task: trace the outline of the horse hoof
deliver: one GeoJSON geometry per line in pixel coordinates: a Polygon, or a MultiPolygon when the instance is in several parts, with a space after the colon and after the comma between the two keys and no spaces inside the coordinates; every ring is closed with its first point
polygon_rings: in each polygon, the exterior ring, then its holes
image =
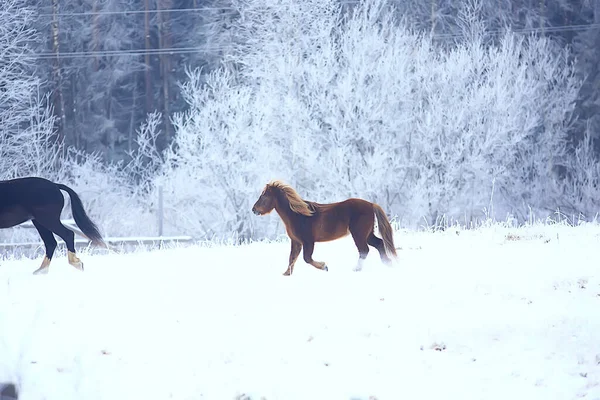
{"type": "Polygon", "coordinates": [[[75,269],[82,272],[84,271],[83,265],[82,263],[78,265],[72,265],[75,269]]]}
{"type": "Polygon", "coordinates": [[[38,269],[33,272],[33,275],[44,275],[48,274],[49,268],[47,267],[43,267],[38,269]]]}

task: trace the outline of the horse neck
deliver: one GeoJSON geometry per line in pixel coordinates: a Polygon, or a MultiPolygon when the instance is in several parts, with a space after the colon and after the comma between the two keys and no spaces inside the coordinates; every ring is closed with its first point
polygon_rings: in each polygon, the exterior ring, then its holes
{"type": "Polygon", "coordinates": [[[278,193],[276,199],[275,206],[275,210],[284,221],[287,224],[292,218],[295,213],[291,210],[289,202],[286,197],[284,193],[278,193]]]}

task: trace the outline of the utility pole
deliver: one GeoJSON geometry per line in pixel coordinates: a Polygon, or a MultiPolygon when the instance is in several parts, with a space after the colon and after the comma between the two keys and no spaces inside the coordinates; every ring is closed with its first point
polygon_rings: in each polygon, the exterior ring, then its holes
{"type": "Polygon", "coordinates": [[[53,52],[55,56],[53,69],[55,84],[55,99],[54,103],[56,112],[58,115],[58,140],[60,144],[65,143],[65,124],[66,120],[65,113],[65,105],[62,85],[63,83],[62,74],[59,56],[60,56],[59,39],[59,23],[58,19],[59,13],[59,9],[58,0],[52,0],[53,9],[52,32],[52,40],[53,52]]]}
{"type": "Polygon", "coordinates": [[[152,112],[153,103],[152,98],[153,98],[153,94],[151,78],[151,72],[150,53],[149,55],[150,47],[150,22],[149,18],[150,4],[150,0],[145,0],[145,11],[144,15],[145,21],[145,29],[144,33],[145,39],[145,47],[146,51],[145,56],[145,69],[146,101],[146,112],[148,113],[152,112]]]}

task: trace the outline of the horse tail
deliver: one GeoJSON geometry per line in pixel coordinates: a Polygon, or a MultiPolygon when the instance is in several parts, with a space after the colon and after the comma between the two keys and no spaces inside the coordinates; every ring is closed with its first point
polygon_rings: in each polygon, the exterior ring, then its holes
{"type": "Polygon", "coordinates": [[[77,225],[92,243],[103,247],[107,247],[95,224],[90,219],[86,213],[80,198],[75,191],[63,184],[57,184],[58,188],[67,192],[71,199],[71,204],[73,217],[77,225]]]}
{"type": "Polygon", "coordinates": [[[376,217],[378,221],[379,231],[384,243],[384,247],[387,253],[397,257],[393,237],[393,230],[385,213],[383,209],[378,205],[374,203],[373,206],[376,217]]]}

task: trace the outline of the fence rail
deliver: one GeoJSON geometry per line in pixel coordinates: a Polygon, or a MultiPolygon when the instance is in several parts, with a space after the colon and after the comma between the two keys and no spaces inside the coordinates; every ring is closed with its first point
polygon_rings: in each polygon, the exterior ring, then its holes
{"type": "MultiPolygon", "coordinates": [[[[110,237],[104,238],[105,241],[109,246],[116,247],[124,245],[130,245],[161,246],[168,243],[189,243],[193,242],[193,238],[189,236],[138,237],[110,237]]],[[[24,242],[0,243],[0,251],[14,249],[14,248],[33,249],[40,247],[43,247],[43,241],[37,242],[24,242]]],[[[90,242],[86,239],[75,239],[75,246],[79,248],[83,248],[88,246],[90,242]]],[[[62,241],[58,243],[58,248],[65,244],[62,241]]]]}
{"type": "MultiPolygon", "coordinates": [[[[165,244],[170,243],[189,243],[194,241],[193,237],[184,235],[176,236],[164,236],[163,231],[164,221],[163,190],[162,186],[158,186],[158,201],[157,220],[158,236],[137,236],[115,237],[104,237],[104,241],[111,247],[120,247],[136,245],[155,246],[161,247],[165,244]]],[[[77,235],[82,238],[75,238],[75,246],[80,248],[86,247],[90,244],[89,240],[78,227],[73,218],[61,220],[62,224],[73,231],[77,235]]],[[[42,241],[36,242],[0,243],[0,251],[6,251],[12,249],[20,248],[34,250],[43,245],[42,241]]],[[[31,221],[27,221],[15,227],[16,228],[34,229],[35,227],[31,221]]],[[[64,246],[63,242],[59,240],[58,247],[64,246]]]]}
{"type": "MultiPolygon", "coordinates": [[[[193,237],[185,235],[169,236],[158,235],[160,236],[136,236],[114,237],[103,237],[105,243],[111,247],[119,247],[135,245],[142,246],[156,246],[161,247],[165,244],[170,243],[189,243],[194,241],[193,237]]],[[[78,237],[75,238],[75,246],[79,248],[89,247],[90,241],[77,226],[73,219],[66,219],[61,221],[63,225],[75,232],[78,237]]],[[[32,250],[44,245],[41,240],[36,242],[22,242],[0,243],[0,251],[5,251],[17,248],[32,250]]],[[[30,220],[17,226],[20,228],[31,229],[35,228],[30,220]]],[[[65,244],[60,240],[58,246],[60,247],[65,244]]]]}

